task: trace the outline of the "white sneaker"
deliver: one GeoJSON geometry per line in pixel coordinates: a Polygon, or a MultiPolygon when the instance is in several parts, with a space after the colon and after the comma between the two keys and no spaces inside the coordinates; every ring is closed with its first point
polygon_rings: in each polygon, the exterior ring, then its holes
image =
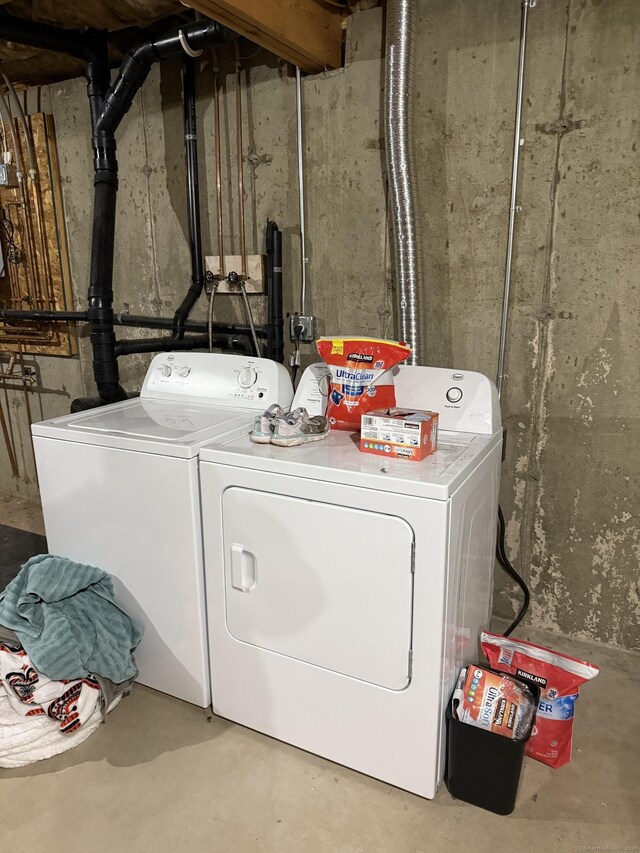
{"type": "Polygon", "coordinates": [[[310,418],[306,409],[300,408],[284,418],[278,419],[275,423],[271,443],[278,446],[297,446],[308,442],[322,440],[328,435],[330,427],[327,418],[319,415],[310,418]]]}
{"type": "Polygon", "coordinates": [[[284,418],[285,414],[284,410],[277,404],[272,404],[263,414],[256,417],[252,431],[250,435],[250,441],[257,443],[266,444],[270,443],[274,430],[274,425],[280,418],[284,418]]]}

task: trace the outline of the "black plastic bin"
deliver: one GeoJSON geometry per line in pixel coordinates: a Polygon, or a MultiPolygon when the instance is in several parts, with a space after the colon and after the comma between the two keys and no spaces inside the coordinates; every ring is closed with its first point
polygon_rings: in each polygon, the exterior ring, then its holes
{"type": "MultiPolygon", "coordinates": [[[[521,774],[525,747],[531,733],[524,740],[514,740],[458,720],[453,716],[449,700],[446,711],[448,748],[447,754],[446,784],[453,797],[501,815],[508,815],[514,810],[521,774]]],[[[537,703],[539,697],[539,689],[523,682],[533,693],[537,703]]]]}

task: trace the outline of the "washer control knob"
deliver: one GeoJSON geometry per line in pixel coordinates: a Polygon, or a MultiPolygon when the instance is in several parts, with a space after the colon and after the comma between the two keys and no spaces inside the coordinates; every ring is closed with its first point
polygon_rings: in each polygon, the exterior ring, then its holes
{"type": "Polygon", "coordinates": [[[162,372],[163,376],[167,377],[171,376],[172,372],[172,368],[171,365],[165,364],[162,367],[162,372]]]}
{"type": "Polygon", "coordinates": [[[457,387],[451,387],[446,393],[446,397],[449,402],[454,403],[458,403],[462,399],[463,393],[461,389],[457,387]]]}
{"type": "Polygon", "coordinates": [[[185,378],[189,375],[191,371],[190,367],[182,367],[178,370],[178,374],[180,378],[185,378]]]}
{"type": "Polygon", "coordinates": [[[239,373],[238,378],[238,382],[240,386],[244,388],[248,388],[252,386],[257,380],[257,373],[255,369],[249,367],[242,369],[239,373]]]}

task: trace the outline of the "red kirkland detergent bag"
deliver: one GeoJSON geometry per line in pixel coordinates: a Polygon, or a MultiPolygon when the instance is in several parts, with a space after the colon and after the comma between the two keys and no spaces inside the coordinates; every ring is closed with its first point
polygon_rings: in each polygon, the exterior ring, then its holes
{"type": "Polygon", "coordinates": [[[395,391],[391,369],[408,358],[412,350],[405,344],[386,340],[362,337],[325,337],[316,341],[319,354],[331,369],[331,384],[327,412],[327,417],[333,429],[360,431],[362,414],[375,409],[386,409],[396,406],[395,391]]]}
{"type": "Polygon", "coordinates": [[[580,685],[596,676],[600,669],[586,662],[563,655],[525,641],[515,640],[483,631],[481,635],[482,648],[492,668],[511,674],[526,682],[537,685],[541,692],[532,735],[526,745],[525,754],[554,768],[562,766],[571,760],[571,750],[574,704],[578,697],[580,685]]]}

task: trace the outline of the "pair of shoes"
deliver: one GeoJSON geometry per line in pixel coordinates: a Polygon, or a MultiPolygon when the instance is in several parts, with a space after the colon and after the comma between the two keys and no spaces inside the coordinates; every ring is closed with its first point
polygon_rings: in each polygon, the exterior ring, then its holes
{"type": "Polygon", "coordinates": [[[301,407],[288,414],[284,413],[278,405],[274,404],[261,415],[255,419],[254,427],[250,437],[253,442],[265,444],[270,443],[280,446],[295,446],[325,438],[329,431],[330,426],[328,420],[322,416],[310,417],[306,409],[301,407]]]}

